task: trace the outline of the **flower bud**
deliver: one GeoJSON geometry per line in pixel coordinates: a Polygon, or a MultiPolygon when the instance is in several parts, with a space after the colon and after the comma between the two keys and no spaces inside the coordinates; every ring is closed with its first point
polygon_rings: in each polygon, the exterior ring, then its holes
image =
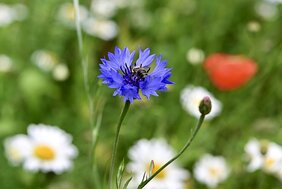
{"type": "Polygon", "coordinates": [[[212,108],[212,106],[210,98],[208,96],[204,97],[201,101],[199,106],[199,110],[202,115],[206,115],[209,114],[212,108]]]}

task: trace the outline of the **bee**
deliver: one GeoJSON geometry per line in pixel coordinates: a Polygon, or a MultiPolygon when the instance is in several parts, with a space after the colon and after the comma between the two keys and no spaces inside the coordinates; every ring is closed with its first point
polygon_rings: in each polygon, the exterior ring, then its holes
{"type": "Polygon", "coordinates": [[[131,71],[133,74],[134,75],[135,75],[139,78],[143,79],[147,76],[149,71],[150,71],[150,67],[138,67],[136,66],[132,68],[131,71]]]}

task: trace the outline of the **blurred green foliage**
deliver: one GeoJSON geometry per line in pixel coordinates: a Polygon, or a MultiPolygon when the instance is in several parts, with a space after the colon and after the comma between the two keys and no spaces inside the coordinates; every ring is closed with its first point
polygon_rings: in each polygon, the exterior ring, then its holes
{"type": "MultiPolygon", "coordinates": [[[[180,149],[190,134],[191,129],[197,121],[182,109],[179,96],[182,89],[188,84],[203,86],[213,93],[223,104],[223,110],[220,116],[205,123],[188,152],[179,159],[179,164],[191,171],[196,160],[205,153],[224,156],[232,169],[232,175],[218,188],[278,188],[282,185],[277,178],[259,172],[251,173],[246,172],[243,159],[245,143],[252,137],[264,138],[281,144],[282,132],[280,128],[282,121],[282,90],[281,85],[282,75],[281,30],[282,5],[277,5],[279,15],[273,20],[265,20],[255,12],[255,6],[260,1],[230,0],[225,1],[219,0],[208,1],[202,0],[149,0],[145,2],[144,10],[149,18],[146,28],[132,25],[131,17],[136,11],[128,8],[120,9],[113,18],[119,27],[119,34],[114,40],[105,41],[83,33],[84,54],[89,64],[88,72],[90,87],[90,93],[93,98],[95,114],[104,113],[96,151],[96,159],[101,183],[103,183],[108,172],[112,145],[116,123],[123,104],[121,99],[112,96],[113,90],[101,85],[97,78],[99,58],[103,57],[116,46],[123,47],[127,46],[132,50],[149,47],[153,53],[162,54],[168,61],[168,65],[173,68],[172,80],[176,83],[169,91],[153,98],[148,102],[135,102],[129,111],[122,128],[118,157],[119,161],[126,157],[128,148],[136,141],[141,138],[164,137],[176,149],[180,149]],[[194,47],[202,49],[206,55],[216,52],[242,54],[252,58],[257,62],[259,68],[256,75],[249,83],[237,90],[229,92],[223,92],[216,89],[209,80],[201,65],[190,65],[185,58],[187,50],[194,47]],[[261,28],[258,32],[251,32],[246,28],[250,21],[257,21],[261,28]]],[[[27,6],[29,14],[25,20],[0,28],[0,54],[6,54],[13,59],[13,71],[6,73],[0,73],[0,138],[1,144],[6,137],[20,133],[26,133],[27,126],[31,123],[42,123],[59,126],[73,135],[74,143],[79,149],[80,156],[75,160],[74,170],[58,176],[28,173],[20,167],[12,167],[5,157],[3,145],[0,146],[0,188],[6,189],[21,188],[94,188],[95,182],[90,165],[91,128],[89,122],[89,116],[87,96],[84,88],[81,62],[75,30],[64,26],[56,18],[58,9],[62,3],[67,2],[62,0],[30,0],[20,2],[27,6]],[[43,71],[31,62],[31,54],[38,49],[45,49],[55,52],[60,60],[67,64],[70,72],[69,78],[64,81],[55,81],[51,74],[43,71]]],[[[192,179],[190,188],[206,188],[192,179]]],[[[1,3],[14,4],[20,1],[14,0],[2,0],[1,3]]],[[[91,2],[86,0],[79,2],[89,8],[91,2]]]]}

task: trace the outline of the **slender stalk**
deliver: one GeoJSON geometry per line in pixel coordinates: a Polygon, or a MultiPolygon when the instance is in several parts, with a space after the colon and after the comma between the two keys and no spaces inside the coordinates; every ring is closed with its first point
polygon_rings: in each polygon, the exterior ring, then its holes
{"type": "Polygon", "coordinates": [[[109,178],[109,188],[112,189],[112,183],[114,170],[116,158],[117,148],[119,140],[119,136],[121,125],[126,115],[130,105],[130,101],[127,100],[125,104],[120,117],[119,120],[117,127],[115,138],[115,142],[114,143],[112,156],[111,161],[110,173],[109,178]]]}
{"type": "MultiPolygon", "coordinates": [[[[87,97],[89,112],[89,122],[90,128],[92,131],[92,139],[91,143],[89,159],[90,159],[90,167],[93,174],[94,178],[96,181],[94,182],[96,187],[100,187],[99,182],[100,179],[98,178],[97,167],[96,163],[94,162],[94,158],[93,158],[97,140],[99,130],[101,122],[100,118],[98,118],[96,125],[94,125],[94,121],[95,117],[94,112],[94,102],[93,98],[91,94],[88,75],[88,58],[83,56],[84,52],[82,33],[80,20],[79,1],[80,0],[73,0],[73,4],[75,9],[75,17],[76,31],[77,35],[79,52],[81,60],[82,71],[83,75],[83,81],[84,87],[87,97]]],[[[102,116],[100,116],[101,118],[102,120],[102,116]]]]}
{"type": "Polygon", "coordinates": [[[205,116],[206,115],[202,114],[197,124],[195,129],[194,130],[191,137],[190,138],[186,143],[184,146],[177,155],[170,160],[161,167],[153,174],[147,179],[138,186],[138,189],[141,189],[147,184],[155,177],[164,169],[174,161],[179,158],[190,145],[194,139],[198,132],[204,120],[205,116]]]}

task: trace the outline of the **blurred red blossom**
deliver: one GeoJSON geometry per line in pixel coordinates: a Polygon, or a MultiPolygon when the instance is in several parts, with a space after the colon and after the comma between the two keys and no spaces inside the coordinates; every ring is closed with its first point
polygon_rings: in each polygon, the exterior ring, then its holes
{"type": "Polygon", "coordinates": [[[257,65],[254,60],[248,58],[243,56],[237,55],[232,55],[221,53],[216,53],[207,57],[204,63],[204,68],[208,74],[209,77],[213,84],[219,89],[225,91],[229,91],[234,90],[242,86],[243,85],[253,77],[257,70],[257,65]]]}

